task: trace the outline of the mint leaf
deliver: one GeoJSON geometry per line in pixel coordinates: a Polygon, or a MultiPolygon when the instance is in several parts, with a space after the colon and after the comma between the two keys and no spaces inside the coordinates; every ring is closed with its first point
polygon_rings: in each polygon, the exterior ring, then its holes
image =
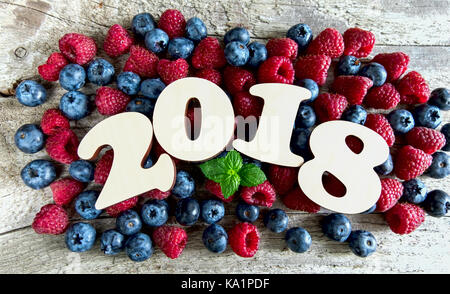
{"type": "Polygon", "coordinates": [[[228,173],[228,169],[225,163],[225,158],[219,158],[211,160],[210,160],[200,165],[199,166],[206,178],[207,178],[215,182],[221,182],[223,181],[230,176],[228,173]]]}
{"type": "MultiPolygon", "coordinates": [[[[238,173],[240,169],[241,169],[243,165],[243,161],[241,156],[240,153],[234,150],[230,150],[232,151],[229,151],[225,158],[225,163],[229,170],[231,170],[235,172],[236,173],[238,173]]],[[[235,174],[231,172],[230,172],[230,174],[235,174]]]]}
{"type": "Polygon", "coordinates": [[[266,177],[264,173],[259,167],[254,164],[245,164],[239,172],[240,182],[241,186],[251,187],[256,186],[262,183],[266,180],[266,177]]]}
{"type": "Polygon", "coordinates": [[[236,174],[235,174],[228,177],[224,180],[220,182],[221,189],[225,199],[229,198],[231,196],[238,190],[240,183],[240,177],[236,174]]]}

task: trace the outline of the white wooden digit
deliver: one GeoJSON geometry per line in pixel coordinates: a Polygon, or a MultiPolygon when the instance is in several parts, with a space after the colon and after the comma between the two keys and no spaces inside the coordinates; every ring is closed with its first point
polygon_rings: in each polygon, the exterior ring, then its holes
{"type": "Polygon", "coordinates": [[[104,145],[110,145],[114,151],[114,159],[110,173],[95,205],[97,209],[102,209],[110,206],[155,188],[164,191],[171,189],[175,181],[176,168],[169,155],[165,154],[161,155],[156,163],[150,169],[143,169],[142,164],[150,151],[153,134],[152,124],[148,118],[142,114],[135,112],[126,112],[108,118],[102,121],[89,131],[80,143],[78,150],[78,154],[80,158],[88,160],[96,157],[104,145]]]}
{"type": "Polygon", "coordinates": [[[381,184],[378,176],[373,169],[377,165],[381,164],[387,159],[389,152],[389,147],[383,138],[375,132],[361,125],[345,121],[332,121],[318,125],[312,133],[310,139],[310,146],[315,159],[305,163],[299,170],[298,179],[299,184],[304,193],[313,201],[323,207],[336,212],[354,214],[366,211],[376,203],[381,193],[381,184]],[[324,172],[329,172],[339,179],[346,187],[346,194],[342,197],[335,197],[327,192],[322,183],[322,176],[324,172]],[[351,151],[344,140],[351,135],[357,137],[363,142],[364,147],[361,153],[357,154],[351,151]]]}

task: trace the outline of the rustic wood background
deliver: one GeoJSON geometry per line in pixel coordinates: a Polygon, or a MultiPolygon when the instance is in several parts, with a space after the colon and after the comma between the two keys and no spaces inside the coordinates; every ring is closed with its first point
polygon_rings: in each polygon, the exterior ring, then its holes
{"type": "MultiPolygon", "coordinates": [[[[253,38],[263,40],[283,36],[289,27],[300,22],[309,23],[315,34],[328,27],[335,27],[342,32],[349,27],[356,26],[373,31],[378,39],[373,53],[403,51],[411,57],[410,68],[421,72],[432,88],[448,87],[450,51],[450,2],[446,0],[423,1],[419,0],[394,1],[390,0],[310,0],[300,1],[278,0],[191,1],[175,0],[123,1],[115,0],[81,1],[1,0],[0,5],[0,238],[0,272],[5,273],[410,273],[415,272],[450,273],[450,217],[436,218],[429,217],[417,231],[406,237],[391,233],[381,214],[350,216],[354,229],[365,229],[373,232],[379,243],[377,253],[365,259],[354,256],[346,245],[330,241],[322,234],[318,223],[321,216],[289,211],[290,226],[302,226],[312,234],[313,242],[311,250],[304,254],[294,254],[285,248],[283,236],[268,232],[259,221],[261,236],[261,248],[253,259],[244,259],[237,256],[229,249],[221,255],[210,254],[201,243],[201,233],[206,225],[200,224],[188,229],[189,242],[184,252],[178,260],[170,260],[157,250],[148,262],[133,263],[123,254],[113,257],[104,256],[99,250],[98,240],[95,249],[83,254],[71,253],[66,249],[63,236],[44,236],[35,234],[30,225],[35,214],[41,206],[52,201],[50,188],[34,191],[24,185],[19,176],[20,169],[28,162],[37,158],[46,158],[45,150],[33,155],[25,155],[15,148],[13,138],[16,129],[25,123],[37,123],[46,109],[57,106],[62,93],[57,84],[46,83],[50,96],[48,103],[36,108],[22,107],[14,97],[14,88],[22,79],[37,78],[37,66],[43,63],[51,52],[58,50],[57,40],[65,33],[78,32],[92,36],[101,45],[108,28],[116,22],[130,28],[133,15],[146,11],[158,16],[167,8],[179,8],[186,17],[198,16],[204,20],[211,35],[222,36],[226,30],[238,25],[248,28],[253,38]]],[[[79,136],[83,136],[102,117],[95,111],[90,117],[71,124],[79,136]]],[[[423,177],[429,189],[439,188],[448,191],[450,180],[435,180],[423,177]]],[[[94,223],[99,232],[113,226],[113,221],[105,215],[94,223]]],[[[227,229],[237,221],[233,214],[233,207],[229,207],[222,223],[227,229]]],[[[93,94],[95,89],[88,87],[82,91],[93,94]]],[[[68,172],[63,166],[59,166],[62,176],[68,172]]],[[[449,121],[450,116],[445,113],[445,121],[449,121]]]]}

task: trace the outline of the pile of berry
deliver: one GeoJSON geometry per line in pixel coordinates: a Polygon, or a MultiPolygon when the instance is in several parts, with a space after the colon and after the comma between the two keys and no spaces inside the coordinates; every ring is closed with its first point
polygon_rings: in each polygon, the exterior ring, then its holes
{"type": "MultiPolygon", "coordinates": [[[[442,190],[428,191],[418,177],[425,173],[430,177],[441,179],[450,173],[448,154],[437,150],[450,151],[450,124],[443,125],[441,132],[435,130],[441,123],[440,111],[450,109],[450,96],[447,89],[439,88],[431,92],[423,77],[416,71],[406,73],[410,57],[401,52],[378,54],[364,66],[360,59],[369,56],[376,41],[372,32],[350,27],[342,36],[336,29],[327,28],[314,38],[308,24],[298,24],[289,29],[285,38],[271,39],[266,44],[251,42],[247,29],[237,27],[227,32],[222,42],[214,37],[208,37],[204,23],[196,17],[187,20],[178,10],[166,10],[156,24],[152,15],[145,13],[137,14],[132,21],[132,35],[118,23],[109,28],[102,49],[113,60],[120,55],[129,54],[121,74],[116,74],[115,68],[107,59],[97,58],[97,45],[92,38],[78,33],[65,34],[59,41],[60,52],[53,53],[38,70],[42,78],[48,81],[58,81],[68,92],[61,97],[59,109],[47,109],[40,124],[26,124],[16,132],[15,141],[18,148],[25,153],[35,153],[44,148],[54,161],[69,165],[70,177],[57,180],[54,164],[47,160],[33,160],[22,169],[21,176],[25,184],[35,190],[50,186],[55,202],[41,208],[31,225],[38,234],[65,234],[67,247],[76,253],[92,249],[97,235],[94,226],[87,222],[69,223],[68,208],[72,205],[81,218],[91,220],[102,214],[94,205],[99,194],[97,190],[85,190],[87,183],[105,184],[114,158],[113,150],[107,150],[96,163],[80,160],[77,155],[79,139],[70,128],[70,120],[81,120],[93,111],[87,95],[79,90],[88,82],[98,86],[95,98],[96,110],[105,117],[125,111],[137,111],[151,118],[155,102],[165,86],[176,80],[189,76],[204,78],[224,88],[230,95],[236,115],[260,117],[263,106],[262,99],[249,94],[248,89],[256,83],[280,83],[295,84],[309,89],[313,96],[299,107],[291,142],[291,150],[308,160],[312,158],[308,143],[312,127],[323,122],[341,119],[364,125],[381,135],[391,147],[397,142],[399,148],[391,148],[392,155],[385,163],[375,168],[381,178],[382,190],[379,200],[367,213],[383,212],[388,225],[396,234],[410,234],[425,221],[425,212],[434,217],[444,216],[449,209],[450,197],[442,190]],[[335,68],[336,76],[328,92],[319,93],[319,86],[324,86],[331,68],[335,68]],[[389,110],[389,114],[369,113],[362,107],[389,110]],[[402,103],[405,109],[393,109],[402,103]]],[[[100,235],[101,250],[109,256],[124,250],[133,261],[143,261],[151,256],[154,242],[169,258],[176,258],[182,253],[188,238],[183,226],[192,226],[200,219],[209,225],[203,233],[203,243],[211,252],[222,253],[228,245],[241,257],[252,257],[258,250],[260,237],[257,227],[252,224],[259,217],[260,207],[271,208],[278,195],[288,209],[317,213],[321,208],[304,195],[297,182],[298,168],[269,165],[244,157],[242,161],[262,168],[265,178],[260,185],[244,187],[229,197],[224,197],[219,183],[204,178],[200,181],[215,199],[204,200],[200,204],[194,197],[199,184],[187,171],[180,169],[185,163],[173,159],[178,166],[175,186],[168,192],[152,190],[105,209],[106,213],[116,219],[116,227],[100,235]],[[241,222],[227,231],[217,223],[224,217],[224,204],[239,196],[242,200],[236,207],[236,214],[241,222]],[[167,200],[171,194],[175,203],[175,217],[180,226],[166,224],[171,213],[167,200]]],[[[368,231],[352,231],[350,221],[343,214],[330,214],[321,221],[324,234],[334,240],[347,243],[357,256],[367,256],[375,251],[378,242],[368,231]]],[[[288,216],[282,209],[265,210],[264,225],[276,234],[286,231],[287,246],[294,252],[306,252],[311,244],[311,237],[305,229],[298,227],[288,229],[288,216]]],[[[31,107],[40,105],[47,100],[46,90],[38,82],[26,80],[16,88],[18,102],[31,107]]],[[[334,196],[345,195],[345,187],[332,174],[324,174],[323,181],[325,189],[334,196]]],[[[156,142],[143,168],[149,168],[164,150],[156,142]]],[[[346,143],[353,152],[360,153],[363,147],[359,139],[350,136],[346,143]]],[[[186,116],[193,122],[194,114],[192,106],[186,116]]],[[[218,157],[226,158],[229,153],[225,152],[218,157]]]]}

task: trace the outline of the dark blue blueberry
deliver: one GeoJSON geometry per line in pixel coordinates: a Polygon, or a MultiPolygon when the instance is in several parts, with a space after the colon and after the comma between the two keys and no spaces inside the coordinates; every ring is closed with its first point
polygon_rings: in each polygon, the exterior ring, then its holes
{"type": "Polygon", "coordinates": [[[403,193],[402,198],[407,201],[414,204],[418,204],[423,202],[426,199],[427,195],[427,189],[425,185],[421,180],[417,179],[410,179],[412,180],[405,181],[402,183],[404,190],[403,188],[403,193]]]}
{"type": "Polygon", "coordinates": [[[442,149],[444,151],[450,151],[450,123],[446,123],[441,129],[440,132],[445,136],[446,142],[446,143],[442,149]]]}
{"type": "Polygon", "coordinates": [[[154,162],[152,157],[151,154],[149,154],[143,165],[143,168],[147,169],[153,166],[154,162]]]}
{"type": "Polygon", "coordinates": [[[373,234],[367,231],[359,230],[352,232],[348,239],[350,248],[355,255],[362,257],[366,257],[370,255],[376,251],[377,246],[377,242],[373,234]]]}
{"type": "Polygon", "coordinates": [[[140,97],[132,99],[126,106],[126,111],[131,112],[138,112],[150,118],[152,118],[155,104],[155,101],[153,100],[141,97],[140,97]]]}
{"type": "Polygon", "coordinates": [[[359,75],[362,76],[369,78],[373,81],[373,85],[374,87],[378,87],[384,84],[386,80],[387,76],[387,73],[385,69],[382,65],[378,63],[374,62],[370,63],[365,66],[360,70],[359,75]]]}
{"type": "Polygon", "coordinates": [[[200,206],[201,212],[201,216],[204,222],[208,224],[211,224],[219,222],[224,216],[225,214],[225,209],[223,204],[222,201],[216,200],[205,200],[203,201],[202,201],[200,206]]]}
{"type": "Polygon", "coordinates": [[[197,200],[196,200],[192,198],[186,198],[179,200],[176,206],[175,216],[178,223],[184,226],[190,226],[194,225],[197,221],[200,215],[200,206],[197,200]]]}
{"type": "Polygon", "coordinates": [[[37,152],[43,149],[45,142],[45,138],[43,133],[39,126],[34,124],[25,124],[18,129],[15,134],[14,138],[15,144],[19,150],[25,153],[32,154],[37,152]]]}
{"type": "Polygon", "coordinates": [[[242,66],[246,64],[249,59],[249,51],[245,44],[237,41],[232,41],[226,45],[224,50],[225,56],[226,59],[229,64],[233,66],[242,66]]]}
{"type": "Polygon", "coordinates": [[[347,55],[349,56],[345,56],[341,57],[338,63],[337,68],[337,75],[357,75],[360,69],[361,65],[361,63],[359,59],[353,56],[347,55]]]}
{"type": "Polygon", "coordinates": [[[88,190],[83,192],[76,197],[74,206],[77,213],[84,219],[90,220],[92,219],[96,219],[102,212],[102,210],[100,210],[96,209],[95,204],[98,198],[99,194],[99,192],[91,190],[88,190]]]}
{"type": "Polygon", "coordinates": [[[302,104],[309,103],[313,102],[317,97],[319,93],[319,87],[316,82],[310,79],[303,79],[295,82],[295,84],[301,87],[308,89],[311,93],[311,98],[307,100],[302,101],[302,104]]]}
{"type": "Polygon", "coordinates": [[[168,36],[163,30],[156,28],[146,33],[145,38],[145,44],[147,48],[151,51],[155,53],[160,53],[164,51],[167,47],[169,41],[169,37],[168,36]]]}
{"type": "Polygon", "coordinates": [[[81,222],[70,225],[66,232],[65,237],[65,242],[69,250],[73,252],[84,252],[90,250],[93,246],[95,242],[96,236],[96,231],[94,227],[88,223],[81,222]]]}
{"type": "Polygon", "coordinates": [[[139,92],[141,79],[136,73],[130,72],[121,72],[117,77],[117,83],[118,89],[128,95],[135,95],[139,92]]]}
{"type": "Polygon", "coordinates": [[[253,164],[260,168],[262,167],[262,165],[261,161],[260,161],[256,159],[254,159],[243,154],[241,154],[243,160],[243,164],[253,164]]]}
{"type": "Polygon", "coordinates": [[[265,215],[264,220],[264,224],[267,228],[273,232],[278,233],[285,231],[288,225],[288,221],[289,221],[287,214],[283,210],[279,209],[272,209],[265,215]]]}
{"type": "Polygon", "coordinates": [[[186,23],[186,37],[193,41],[198,43],[199,42],[203,39],[207,37],[207,29],[205,25],[202,20],[197,17],[194,17],[189,19],[186,23]]]}
{"type": "Polygon", "coordinates": [[[426,199],[423,204],[425,204],[423,206],[426,212],[430,215],[434,217],[440,217],[445,216],[450,208],[450,198],[448,194],[441,190],[434,190],[430,192],[429,192],[426,199]]]}
{"type": "Polygon", "coordinates": [[[450,173],[450,160],[448,155],[444,152],[438,151],[440,152],[436,152],[432,155],[433,157],[431,165],[427,170],[426,173],[427,176],[437,179],[441,179],[447,177],[450,173]]]}
{"type": "Polygon", "coordinates": [[[71,91],[66,93],[61,97],[59,107],[62,112],[68,119],[73,120],[77,120],[81,119],[85,117],[89,114],[89,100],[88,96],[81,92],[77,91],[71,91]]]}
{"type": "Polygon", "coordinates": [[[86,73],[83,67],[77,64],[69,64],[64,67],[60,72],[59,77],[59,82],[62,88],[63,88],[69,91],[73,91],[77,90],[81,88],[85,85],[86,75],[86,73]]]}
{"type": "Polygon", "coordinates": [[[182,37],[176,37],[178,38],[171,39],[168,44],[168,52],[170,56],[174,59],[176,59],[181,58],[186,59],[190,57],[194,49],[194,42],[189,39],[182,37]]]}
{"type": "Polygon", "coordinates": [[[141,214],[142,220],[145,224],[151,227],[158,227],[163,225],[167,222],[169,215],[169,206],[165,200],[151,200],[146,202],[143,206],[141,210],[141,214]]]}
{"type": "Polygon", "coordinates": [[[316,121],[316,115],[312,107],[311,107],[307,105],[301,105],[298,110],[295,122],[295,128],[309,128],[315,125],[316,121]]]}
{"type": "Polygon", "coordinates": [[[422,104],[422,105],[417,106],[414,111],[414,117],[416,122],[416,126],[421,126],[430,128],[434,129],[436,128],[441,124],[442,120],[440,111],[438,107],[426,104],[422,104]]]}
{"type": "Polygon", "coordinates": [[[292,151],[296,154],[301,156],[304,155],[309,152],[309,138],[312,132],[308,129],[302,128],[298,128],[293,131],[293,133],[291,139],[290,146],[292,151]]]}
{"type": "Polygon", "coordinates": [[[429,99],[428,104],[430,104],[438,107],[439,109],[444,110],[450,110],[450,94],[447,88],[437,88],[432,91],[429,99]]]}
{"type": "Polygon", "coordinates": [[[247,62],[247,66],[254,68],[258,68],[260,64],[266,60],[268,56],[267,50],[265,45],[259,42],[255,41],[254,41],[247,46],[249,53],[249,58],[247,62]]]}
{"type": "Polygon", "coordinates": [[[91,62],[88,67],[87,72],[87,77],[90,82],[97,85],[102,86],[109,84],[112,80],[114,76],[115,72],[114,67],[109,62],[104,59],[100,58],[98,58],[91,62]]]}
{"type": "Polygon", "coordinates": [[[342,242],[346,241],[350,234],[352,229],[350,221],[345,215],[333,213],[325,217],[322,221],[322,230],[325,235],[330,238],[336,241],[342,242]]]}
{"type": "Polygon", "coordinates": [[[156,24],[153,16],[149,13],[141,13],[136,15],[135,15],[132,20],[132,30],[138,37],[143,38],[145,37],[146,33],[152,30],[156,27],[156,24]]]}
{"type": "Polygon", "coordinates": [[[376,204],[375,204],[367,210],[360,214],[369,214],[373,213],[376,209],[376,204]]]}
{"type": "Polygon", "coordinates": [[[212,224],[205,229],[202,236],[202,239],[205,246],[209,251],[216,253],[220,253],[224,252],[227,246],[228,238],[228,236],[225,230],[222,226],[216,224],[212,224]]]}
{"type": "Polygon", "coordinates": [[[125,243],[125,236],[117,231],[112,229],[106,231],[102,233],[100,240],[101,251],[102,251],[107,255],[115,255],[119,253],[124,249],[125,243]]]}
{"type": "Polygon", "coordinates": [[[306,24],[304,24],[300,23],[293,26],[287,31],[286,36],[287,37],[294,40],[298,45],[298,49],[299,53],[300,53],[307,49],[308,45],[309,45],[313,38],[313,36],[311,28],[306,24]]]}
{"type": "Polygon", "coordinates": [[[259,216],[260,209],[258,206],[252,205],[246,203],[241,201],[236,207],[236,214],[239,220],[240,220],[244,222],[249,222],[251,223],[257,220],[259,216]]]}
{"type": "Polygon", "coordinates": [[[34,189],[40,189],[48,186],[55,180],[56,176],[56,171],[54,165],[50,161],[44,160],[34,160],[29,163],[22,169],[21,173],[21,177],[24,183],[28,186],[34,189]]]}
{"type": "Polygon", "coordinates": [[[19,102],[25,106],[34,107],[43,104],[47,99],[47,93],[44,87],[40,84],[34,81],[30,80],[25,80],[20,83],[16,89],[16,96],[19,102]]]}
{"type": "Polygon", "coordinates": [[[385,176],[389,174],[393,171],[394,165],[393,160],[391,154],[389,154],[388,159],[382,164],[374,168],[374,169],[377,174],[385,176]]]}
{"type": "Polygon", "coordinates": [[[304,253],[310,248],[312,241],[310,234],[303,228],[299,227],[295,227],[290,229],[286,232],[285,238],[288,248],[294,252],[299,253],[304,253]]]}
{"type": "Polygon", "coordinates": [[[154,99],[156,100],[159,96],[166,86],[159,78],[154,78],[156,79],[150,79],[144,80],[141,84],[140,89],[140,93],[147,98],[154,99]]]}
{"type": "Polygon", "coordinates": [[[95,165],[92,163],[88,161],[84,160],[79,160],[72,162],[69,167],[69,174],[75,179],[81,182],[90,182],[94,179],[95,165]]]}
{"type": "Polygon", "coordinates": [[[181,170],[177,172],[176,181],[174,186],[172,190],[172,194],[178,198],[186,198],[192,196],[195,190],[195,182],[191,175],[185,171],[181,170]]]}
{"type": "Polygon", "coordinates": [[[351,106],[345,110],[341,118],[343,120],[356,123],[359,124],[364,125],[367,117],[367,112],[362,106],[358,105],[353,105],[351,106]]]}
{"type": "Polygon", "coordinates": [[[390,124],[394,131],[398,134],[404,134],[410,131],[415,125],[415,121],[413,115],[407,110],[402,109],[398,109],[393,111],[388,114],[387,118],[390,124]]]}
{"type": "Polygon", "coordinates": [[[141,230],[142,226],[142,222],[139,215],[136,211],[132,210],[127,210],[120,213],[116,220],[116,227],[119,232],[123,234],[128,236],[133,235],[137,233],[141,230]]]}
{"type": "Polygon", "coordinates": [[[136,262],[141,262],[146,260],[151,257],[153,251],[153,247],[152,242],[150,238],[147,234],[141,233],[137,233],[129,238],[126,242],[125,246],[125,250],[128,257],[132,260],[136,262]]]}
{"type": "Polygon", "coordinates": [[[250,40],[250,36],[248,31],[244,28],[240,27],[236,27],[232,29],[228,31],[227,31],[224,37],[224,43],[227,44],[234,41],[237,41],[246,45],[248,44],[250,40]]]}

